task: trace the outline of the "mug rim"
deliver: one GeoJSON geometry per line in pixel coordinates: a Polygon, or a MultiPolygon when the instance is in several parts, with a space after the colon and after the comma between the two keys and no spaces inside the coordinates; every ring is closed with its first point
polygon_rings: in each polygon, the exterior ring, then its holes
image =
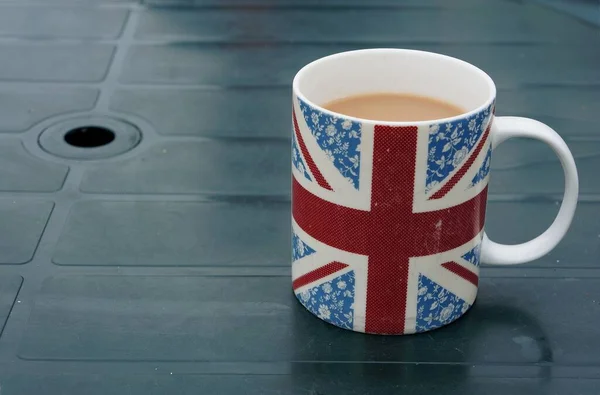
{"type": "Polygon", "coordinates": [[[463,60],[453,57],[433,52],[409,49],[391,48],[375,48],[371,49],[363,49],[340,52],[317,59],[305,65],[298,71],[294,77],[292,85],[294,95],[307,104],[320,111],[333,117],[347,119],[355,122],[364,123],[374,123],[384,126],[405,126],[426,125],[438,123],[447,123],[470,117],[478,113],[491,106],[496,97],[496,87],[491,77],[481,69],[474,65],[463,60]],[[489,94],[487,99],[483,103],[473,110],[450,117],[419,121],[383,121],[371,119],[354,117],[328,110],[308,99],[301,91],[299,87],[300,79],[313,67],[317,66],[321,63],[337,58],[341,58],[357,54],[362,54],[366,55],[374,53],[382,53],[384,52],[407,53],[418,54],[424,56],[428,56],[434,59],[444,59],[468,68],[485,80],[489,89],[489,94]]]}

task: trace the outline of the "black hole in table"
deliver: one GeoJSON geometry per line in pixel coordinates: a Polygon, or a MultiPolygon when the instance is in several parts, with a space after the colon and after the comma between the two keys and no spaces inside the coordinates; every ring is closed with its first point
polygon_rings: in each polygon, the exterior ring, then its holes
{"type": "Polygon", "coordinates": [[[72,146],[84,148],[93,148],[107,145],[115,139],[115,134],[113,131],[106,128],[95,126],[85,126],[76,128],[69,131],[65,134],[64,138],[67,143],[72,146]]]}

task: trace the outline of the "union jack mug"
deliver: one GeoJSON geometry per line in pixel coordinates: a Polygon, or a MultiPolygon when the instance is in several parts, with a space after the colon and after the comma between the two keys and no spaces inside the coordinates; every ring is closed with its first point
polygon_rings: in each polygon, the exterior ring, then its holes
{"type": "Polygon", "coordinates": [[[578,197],[578,177],[575,162],[566,144],[554,130],[535,120],[517,117],[495,117],[496,88],[491,78],[479,68],[460,60],[435,53],[397,49],[371,49],[340,53],[322,58],[302,67],[293,80],[292,160],[292,272],[294,293],[301,304],[322,320],[345,329],[374,334],[408,334],[427,331],[449,324],[464,314],[473,304],[477,293],[480,263],[508,265],[524,263],[539,258],[553,249],[564,236],[573,218],[578,197]],[[483,230],[492,150],[513,136],[537,139],[549,145],[561,160],[565,178],[565,191],[562,204],[554,222],[542,235],[521,245],[502,245],[489,240],[483,230]],[[321,105],[330,101],[354,95],[381,92],[408,93],[440,99],[466,109],[464,114],[449,118],[419,122],[388,122],[355,118],[326,110],[321,105]]]}

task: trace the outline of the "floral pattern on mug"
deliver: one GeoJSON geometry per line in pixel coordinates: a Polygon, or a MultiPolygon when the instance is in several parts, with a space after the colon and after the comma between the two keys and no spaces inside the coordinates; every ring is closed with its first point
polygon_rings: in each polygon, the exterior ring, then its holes
{"type": "Polygon", "coordinates": [[[455,320],[467,311],[470,306],[469,304],[446,289],[442,287],[425,276],[420,274],[418,284],[417,309],[416,332],[421,332],[441,327],[455,320]]]}
{"type": "Polygon", "coordinates": [[[333,117],[322,112],[314,108],[299,100],[299,104],[305,121],[320,147],[331,162],[340,173],[357,191],[359,187],[359,182],[361,142],[361,124],[357,122],[353,122],[347,119],[333,117]]]}
{"type": "Polygon", "coordinates": [[[488,173],[489,173],[491,161],[492,147],[493,146],[489,145],[484,161],[479,170],[472,180],[470,186],[471,187],[476,185],[487,177],[488,173]]]}
{"type": "Polygon", "coordinates": [[[480,261],[481,245],[480,243],[461,257],[475,266],[479,267],[480,261]]]}
{"type": "Polygon", "coordinates": [[[310,181],[312,180],[307,170],[306,164],[303,159],[297,143],[295,135],[292,129],[292,161],[293,165],[298,171],[301,174],[305,177],[310,181]]]}
{"type": "Polygon", "coordinates": [[[477,143],[487,127],[491,118],[493,105],[469,117],[459,119],[455,121],[443,124],[434,124],[429,126],[428,151],[428,163],[426,177],[426,194],[431,194],[436,188],[441,183],[457,168],[464,162],[477,143]]]}
{"type": "Polygon", "coordinates": [[[296,295],[300,302],[310,311],[315,315],[325,321],[340,327],[347,329],[353,329],[354,288],[355,280],[354,271],[350,271],[327,282],[320,284],[319,286],[304,290],[296,295]]]}
{"type": "Polygon", "coordinates": [[[294,231],[292,234],[292,254],[293,262],[311,254],[315,253],[315,250],[310,247],[300,239],[300,238],[294,231]]]}

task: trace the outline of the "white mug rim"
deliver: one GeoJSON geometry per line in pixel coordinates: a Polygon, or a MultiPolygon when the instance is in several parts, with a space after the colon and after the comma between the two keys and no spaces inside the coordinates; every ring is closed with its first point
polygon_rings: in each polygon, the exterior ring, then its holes
{"type": "Polygon", "coordinates": [[[478,67],[460,59],[438,53],[426,51],[409,49],[387,48],[375,48],[373,49],[364,49],[341,52],[326,56],[315,60],[302,67],[295,75],[292,86],[295,96],[310,106],[317,109],[321,112],[337,118],[347,119],[354,122],[365,123],[372,123],[384,126],[394,126],[399,127],[404,126],[427,125],[438,123],[449,123],[470,117],[490,107],[496,98],[496,87],[491,77],[478,67]],[[473,110],[451,117],[419,121],[382,121],[355,117],[331,111],[324,108],[308,99],[301,91],[299,87],[300,80],[313,67],[317,66],[321,63],[335,59],[358,54],[363,54],[367,56],[374,53],[383,53],[381,52],[410,53],[431,57],[433,61],[443,59],[454,62],[462,66],[467,68],[484,79],[488,85],[489,91],[488,97],[483,103],[473,110]]]}

